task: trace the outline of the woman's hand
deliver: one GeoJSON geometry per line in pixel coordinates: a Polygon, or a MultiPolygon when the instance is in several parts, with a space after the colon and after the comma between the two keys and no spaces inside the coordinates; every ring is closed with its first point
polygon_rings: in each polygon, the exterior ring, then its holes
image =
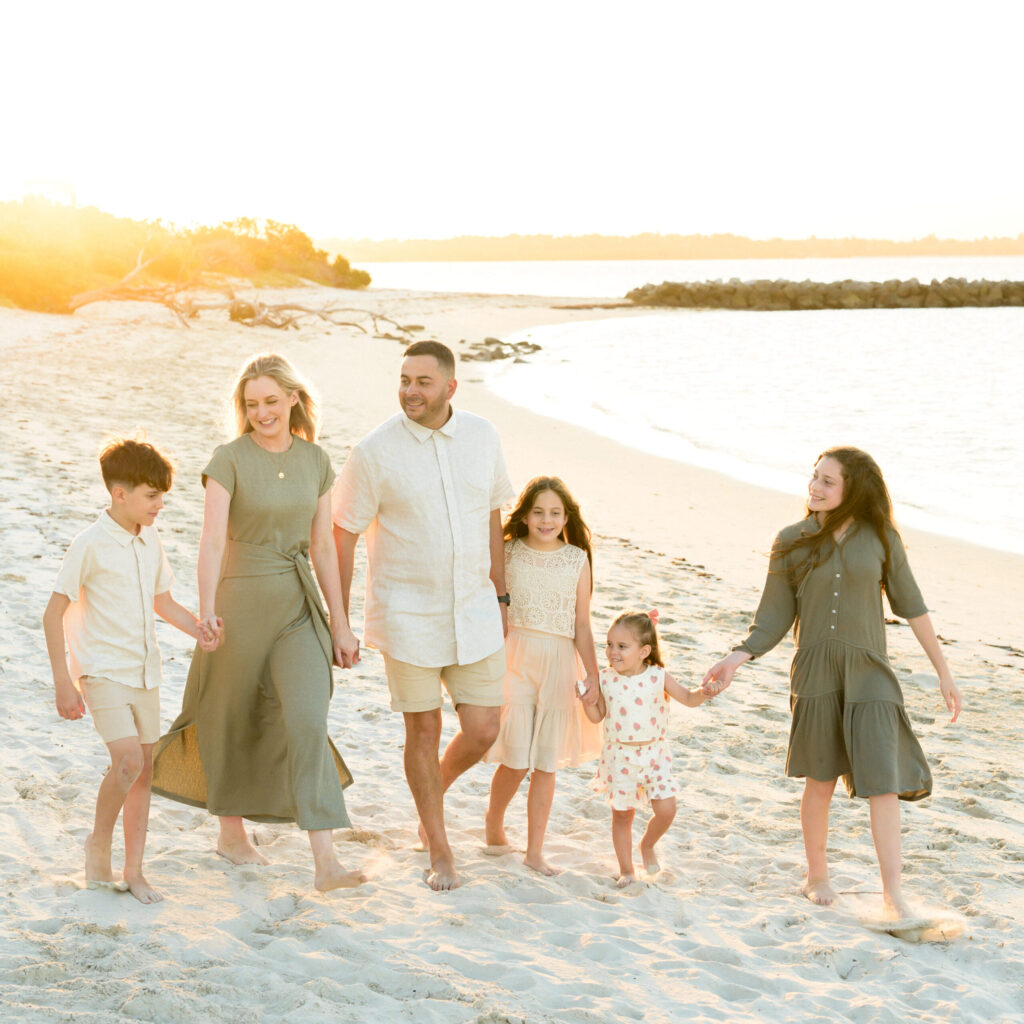
{"type": "Polygon", "coordinates": [[[962,697],[961,692],[950,675],[944,678],[940,676],[940,692],[947,708],[952,713],[951,724],[956,722],[962,709],[962,697]]]}
{"type": "Polygon", "coordinates": [[[331,621],[331,629],[335,664],[342,668],[352,668],[359,662],[359,641],[345,620],[331,621]]]}
{"type": "Polygon", "coordinates": [[[201,614],[197,624],[200,635],[199,641],[202,649],[207,649],[203,644],[203,635],[205,634],[207,643],[212,643],[210,650],[215,649],[224,639],[224,622],[214,611],[205,614],[201,614]]]}
{"type": "Polygon", "coordinates": [[[722,692],[729,686],[737,669],[752,657],[748,653],[741,651],[732,651],[708,670],[703,679],[701,688],[706,697],[713,697],[722,692]]]}

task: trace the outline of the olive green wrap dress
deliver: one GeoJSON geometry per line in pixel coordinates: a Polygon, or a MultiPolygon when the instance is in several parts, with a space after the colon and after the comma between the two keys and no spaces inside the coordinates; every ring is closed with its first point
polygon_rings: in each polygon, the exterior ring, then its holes
{"type": "MultiPolygon", "coordinates": [[[[810,570],[795,587],[791,570],[807,556],[806,548],[779,558],[774,552],[801,536],[820,529],[814,515],[781,530],[776,539],[765,589],[746,640],[736,648],[758,658],[773,649],[794,625],[796,652],[790,671],[792,719],[785,774],[825,781],[842,777],[850,796],[865,797],[895,793],[903,800],[920,800],[932,792],[931,772],[905,712],[901,688],[887,657],[882,596],[883,544],[872,527],[854,521],[840,542],[834,542],[823,563],[810,570]]],[[[897,532],[888,531],[891,563],[885,591],[894,615],[911,619],[927,612],[897,532]]]]}
{"type": "Polygon", "coordinates": [[[319,498],[328,492],[335,477],[328,456],[320,447],[296,437],[287,453],[266,452],[246,434],[216,449],[202,476],[222,484],[231,496],[224,563],[215,604],[225,627],[224,640],[215,652],[194,651],[180,715],[158,745],[154,761],[153,792],[224,815],[268,822],[294,822],[307,831],[349,826],[342,789],[352,777],[325,730],[332,687],[333,646],[329,627],[308,558],[312,522],[319,498]]]}

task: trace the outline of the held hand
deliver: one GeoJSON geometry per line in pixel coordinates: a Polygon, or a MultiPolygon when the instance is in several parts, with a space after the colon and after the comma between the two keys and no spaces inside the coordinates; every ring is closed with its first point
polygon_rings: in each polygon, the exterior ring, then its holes
{"type": "Polygon", "coordinates": [[[721,693],[730,685],[736,670],[743,664],[750,659],[750,655],[740,651],[733,651],[714,665],[705,675],[702,681],[702,691],[709,699],[721,693]]]}
{"type": "Polygon", "coordinates": [[[951,724],[956,722],[962,709],[962,697],[961,692],[952,679],[952,677],[944,680],[940,678],[940,692],[947,708],[952,713],[951,724]]]}
{"type": "Polygon", "coordinates": [[[199,625],[200,630],[205,630],[207,634],[213,636],[218,644],[223,641],[224,635],[224,621],[214,612],[210,612],[200,616],[199,625]]]}
{"type": "Polygon", "coordinates": [[[83,717],[85,712],[85,706],[80,693],[69,679],[55,685],[55,700],[57,711],[62,718],[69,720],[77,720],[83,717]]]}
{"type": "Polygon", "coordinates": [[[597,704],[600,693],[599,684],[592,676],[588,676],[582,681],[586,689],[581,695],[577,690],[577,697],[584,706],[593,706],[597,704]]]}
{"type": "Polygon", "coordinates": [[[352,668],[359,662],[359,641],[346,622],[342,621],[337,623],[332,622],[331,627],[335,664],[342,668],[352,668]]]}
{"type": "Polygon", "coordinates": [[[216,650],[221,640],[203,623],[197,620],[196,624],[197,632],[197,641],[201,650],[208,653],[216,650]]]}

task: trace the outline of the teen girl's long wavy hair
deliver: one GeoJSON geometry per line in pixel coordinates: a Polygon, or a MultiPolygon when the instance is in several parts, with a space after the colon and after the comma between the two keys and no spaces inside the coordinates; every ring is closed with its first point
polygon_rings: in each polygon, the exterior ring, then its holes
{"type": "Polygon", "coordinates": [[[562,480],[553,476],[539,476],[530,480],[522,490],[515,507],[506,519],[503,528],[503,536],[506,541],[524,537],[528,534],[528,528],[524,520],[532,508],[539,494],[548,491],[555,493],[562,503],[566,516],[566,522],[560,537],[567,543],[580,548],[585,552],[591,569],[591,591],[593,587],[593,556],[590,529],[582,518],[579,506],[562,480]]]}
{"type": "Polygon", "coordinates": [[[814,568],[827,559],[835,542],[833,535],[849,518],[871,527],[881,541],[884,551],[882,583],[884,589],[891,565],[889,530],[898,533],[893,519],[892,502],[880,469],[872,457],[862,450],[851,447],[833,447],[820,454],[815,464],[826,458],[832,458],[840,464],[843,480],[843,496],[840,505],[826,513],[820,529],[816,533],[805,535],[775,549],[772,554],[778,557],[805,550],[805,556],[793,569],[792,581],[796,586],[814,568]]]}
{"type": "Polygon", "coordinates": [[[290,432],[309,442],[314,442],[317,438],[319,419],[319,407],[311,394],[307,383],[284,357],[272,352],[251,357],[241,371],[232,394],[232,404],[238,437],[253,430],[246,413],[244,391],[247,383],[260,377],[271,377],[287,395],[297,392],[299,401],[290,410],[290,432]]]}

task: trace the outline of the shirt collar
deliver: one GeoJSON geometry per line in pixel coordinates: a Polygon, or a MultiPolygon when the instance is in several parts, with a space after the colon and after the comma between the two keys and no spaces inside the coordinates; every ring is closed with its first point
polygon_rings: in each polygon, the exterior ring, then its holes
{"type": "Polygon", "coordinates": [[[435,430],[423,426],[403,414],[402,419],[403,424],[416,440],[422,443],[428,440],[436,433],[441,433],[448,437],[455,437],[458,412],[452,407],[452,413],[446,422],[440,427],[435,430]]]}
{"type": "Polygon", "coordinates": [[[105,511],[101,513],[98,521],[106,533],[124,547],[136,539],[146,542],[145,527],[141,527],[138,534],[134,534],[126,530],[113,519],[108,512],[105,511]]]}

